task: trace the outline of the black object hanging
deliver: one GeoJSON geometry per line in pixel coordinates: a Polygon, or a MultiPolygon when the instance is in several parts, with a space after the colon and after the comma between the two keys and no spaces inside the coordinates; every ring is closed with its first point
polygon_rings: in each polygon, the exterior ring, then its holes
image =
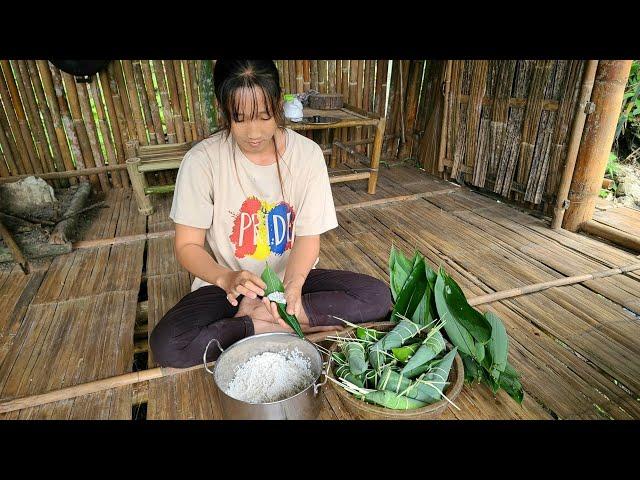
{"type": "Polygon", "coordinates": [[[104,69],[109,64],[110,60],[51,60],[49,61],[61,70],[74,76],[77,82],[82,82],[87,83],[91,81],[94,74],[104,69]]]}

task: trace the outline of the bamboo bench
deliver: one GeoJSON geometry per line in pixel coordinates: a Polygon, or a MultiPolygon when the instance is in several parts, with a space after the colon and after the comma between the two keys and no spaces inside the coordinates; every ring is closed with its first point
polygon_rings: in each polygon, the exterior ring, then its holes
{"type": "Polygon", "coordinates": [[[126,165],[139,212],[146,216],[153,214],[154,209],[150,199],[150,195],[171,192],[175,189],[175,185],[149,186],[145,174],[170,169],[178,169],[184,156],[197,142],[190,142],[171,144],[140,146],[138,140],[131,140],[126,143],[127,155],[126,165]]]}

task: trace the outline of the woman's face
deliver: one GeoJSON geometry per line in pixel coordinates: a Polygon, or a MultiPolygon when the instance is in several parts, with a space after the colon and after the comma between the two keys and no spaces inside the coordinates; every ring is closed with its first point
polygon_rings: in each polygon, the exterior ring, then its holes
{"type": "Polygon", "coordinates": [[[239,96],[240,106],[237,123],[232,117],[230,129],[234,138],[243,151],[243,152],[256,154],[265,153],[272,149],[272,140],[277,129],[277,124],[274,117],[269,114],[263,93],[261,89],[252,90],[248,88],[244,88],[237,92],[239,96]]]}

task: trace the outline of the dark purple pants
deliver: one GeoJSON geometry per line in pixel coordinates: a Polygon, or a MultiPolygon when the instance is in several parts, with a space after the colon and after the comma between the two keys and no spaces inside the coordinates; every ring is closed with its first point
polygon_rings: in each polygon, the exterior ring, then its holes
{"type": "MultiPolygon", "coordinates": [[[[201,363],[206,345],[212,338],[216,338],[224,349],[243,338],[254,334],[253,322],[248,316],[233,318],[239,309],[228,302],[225,291],[217,286],[204,286],[186,295],[172,308],[167,312],[154,329],[150,337],[150,347],[156,361],[162,366],[184,368],[201,363]]],[[[312,268],[303,286],[302,293],[302,304],[312,326],[343,325],[340,321],[331,316],[334,315],[354,323],[384,320],[392,308],[392,300],[388,285],[372,276],[346,271],[312,268]]],[[[215,359],[221,354],[214,341],[208,349],[207,362],[215,359]]]]}

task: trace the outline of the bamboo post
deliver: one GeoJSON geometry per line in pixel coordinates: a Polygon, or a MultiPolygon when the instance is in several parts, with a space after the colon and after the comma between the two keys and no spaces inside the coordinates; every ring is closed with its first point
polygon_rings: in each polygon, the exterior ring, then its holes
{"type": "Polygon", "coordinates": [[[448,125],[449,111],[448,113],[450,88],[452,60],[447,60],[445,69],[444,96],[442,120],[440,136],[438,163],[438,171],[442,173],[444,170],[444,161],[446,150],[446,141],[448,125]]]}
{"type": "MultiPolygon", "coordinates": [[[[54,161],[51,155],[38,108],[33,90],[27,65],[24,60],[14,60],[12,62],[16,76],[18,89],[24,106],[25,102],[27,107],[25,113],[34,141],[38,157],[42,163],[43,172],[48,171],[55,171],[54,161]]],[[[56,182],[53,186],[58,186],[56,182]]]]}
{"type": "Polygon", "coordinates": [[[379,165],[386,122],[386,117],[381,117],[378,122],[374,139],[374,143],[372,148],[371,165],[372,170],[368,182],[368,194],[375,194],[378,174],[379,165]]]}
{"type": "Polygon", "coordinates": [[[595,110],[586,121],[570,190],[570,203],[565,215],[562,227],[570,231],[576,231],[587,221],[591,219],[595,208],[595,202],[599,192],[611,149],[620,112],[624,93],[631,66],[632,60],[601,60],[598,65],[591,100],[595,105],[595,110]]]}
{"type": "MultiPolygon", "coordinates": [[[[103,154],[97,133],[97,129],[87,90],[87,83],[81,83],[77,86],[77,90],[81,111],[94,161],[94,165],[89,166],[103,167],[104,163],[103,154]]],[[[108,177],[104,173],[98,175],[100,182],[103,191],[108,191],[111,187],[108,177]]]]}
{"type": "Polygon", "coordinates": [[[295,60],[295,75],[296,89],[296,93],[300,93],[304,92],[304,60],[295,60]]]}
{"type": "MultiPolygon", "coordinates": [[[[26,134],[29,134],[28,141],[25,141],[25,131],[24,120],[19,118],[18,110],[21,108],[18,98],[17,109],[15,101],[16,90],[15,95],[9,92],[10,85],[7,76],[13,80],[9,62],[5,60],[0,62],[0,97],[5,107],[5,110],[19,153],[20,164],[23,172],[30,173],[37,172],[35,161],[35,155],[31,138],[27,128],[26,134]]],[[[40,169],[39,173],[43,173],[40,169]]]]}
{"type": "Polygon", "coordinates": [[[326,70],[325,74],[326,80],[324,91],[323,93],[336,93],[336,66],[337,60],[326,60],[326,70]]]}
{"type": "Polygon", "coordinates": [[[176,77],[174,69],[174,64],[172,60],[168,60],[164,62],[166,74],[168,90],[171,107],[171,111],[173,115],[174,125],[178,143],[185,143],[185,129],[183,121],[182,111],[180,105],[179,95],[176,82],[176,77]]]}
{"type": "Polygon", "coordinates": [[[395,121],[396,114],[398,107],[398,83],[399,61],[393,61],[391,66],[392,70],[389,88],[389,93],[387,113],[386,117],[389,125],[387,127],[388,133],[392,135],[394,139],[393,142],[387,141],[383,143],[383,150],[387,153],[389,153],[395,144],[396,129],[394,119],[395,121]]]}
{"type": "Polygon", "coordinates": [[[207,136],[215,129],[218,124],[216,120],[215,98],[213,84],[213,76],[214,62],[211,60],[203,60],[202,65],[200,81],[199,85],[202,93],[202,104],[204,113],[203,120],[206,124],[205,132],[207,136]]]}
{"type": "MultiPolygon", "coordinates": [[[[80,148],[78,136],[74,127],[64,90],[61,72],[52,64],[48,64],[50,72],[64,131],[69,141],[70,151],[72,157],[75,161],[69,168],[84,168],[84,163],[83,154],[80,148]]],[[[80,177],[80,181],[85,181],[89,177],[80,177]]]]}
{"type": "MultiPolygon", "coordinates": [[[[77,134],[81,155],[76,158],[76,167],[82,169],[95,167],[96,165],[86,127],[83,118],[79,99],[75,81],[73,77],[65,72],[61,72],[62,80],[66,90],[74,129],[77,134]]],[[[98,189],[103,180],[98,178],[96,175],[91,175],[89,179],[95,189],[98,189]]]]}
{"type": "MultiPolygon", "coordinates": [[[[35,60],[28,60],[27,63],[28,70],[33,84],[37,99],[39,110],[42,114],[49,141],[52,148],[56,170],[62,170],[69,168],[66,162],[64,161],[63,150],[60,146],[60,138],[53,119],[51,109],[48,104],[45,92],[43,86],[45,82],[38,70],[38,66],[35,60]]],[[[69,181],[65,179],[58,181],[58,185],[64,187],[68,186],[69,181]]],[[[56,104],[55,98],[52,96],[49,101],[52,105],[56,104]]],[[[65,145],[64,149],[68,154],[68,149],[65,138],[65,145]]],[[[47,67],[46,72],[50,75],[47,67]]]]}
{"type": "Polygon", "coordinates": [[[292,93],[299,93],[299,89],[297,87],[297,82],[296,67],[297,61],[295,60],[289,60],[289,80],[290,88],[292,93]]]}
{"type": "Polygon", "coordinates": [[[327,60],[317,60],[318,72],[318,83],[317,88],[320,93],[328,93],[327,86],[327,74],[328,64],[327,60]]]}
{"type": "Polygon", "coordinates": [[[189,95],[191,99],[191,106],[193,114],[193,118],[195,129],[194,140],[202,140],[204,137],[202,121],[200,110],[200,97],[198,87],[196,61],[187,61],[187,65],[190,88],[189,95]]]}
{"type": "MultiPolygon", "coordinates": [[[[107,125],[111,125],[111,130],[113,134],[113,140],[115,145],[116,157],[116,163],[125,165],[124,142],[125,141],[120,127],[122,119],[119,118],[116,110],[113,92],[111,91],[110,82],[107,71],[102,70],[99,74],[99,81],[102,91],[106,107],[106,110],[109,117],[109,122],[107,125]]],[[[113,175],[119,175],[122,186],[126,188],[129,184],[127,173],[123,170],[113,175]]]]}
{"type": "MultiPolygon", "coordinates": [[[[155,379],[194,371],[204,368],[204,363],[195,366],[181,369],[161,367],[114,376],[43,393],[4,401],[0,403],[0,414],[69,399],[91,394],[110,389],[136,384],[155,379]]],[[[468,303],[472,306],[480,305],[542,291],[555,287],[577,284],[587,281],[640,270],[640,263],[634,263],[626,266],[588,274],[562,278],[555,280],[480,296],[469,299],[468,303]]],[[[329,336],[342,332],[337,329],[333,331],[315,333],[306,336],[306,339],[312,342],[321,342],[329,336]]],[[[376,322],[370,322],[359,325],[363,327],[375,327],[376,322]]],[[[213,366],[216,362],[208,362],[207,367],[213,366]]],[[[151,234],[144,234],[140,237],[148,238],[151,234]]]]}
{"type": "Polygon", "coordinates": [[[159,93],[162,105],[163,113],[167,129],[167,139],[168,143],[177,143],[177,138],[174,121],[174,117],[169,97],[162,60],[154,60],[153,63],[159,93]]]}
{"type": "Polygon", "coordinates": [[[189,67],[190,62],[187,60],[183,60],[182,63],[184,75],[185,91],[187,105],[189,112],[189,123],[191,130],[192,141],[198,140],[198,135],[196,125],[195,105],[194,98],[194,93],[192,90],[191,73],[189,67]]]}
{"type": "Polygon", "coordinates": [[[319,78],[318,60],[305,60],[304,77],[304,90],[307,91],[311,90],[319,91],[318,82],[319,84],[319,78]]]}
{"type": "Polygon", "coordinates": [[[0,220],[0,235],[11,252],[12,252],[14,261],[18,263],[24,274],[29,274],[29,267],[28,262],[23,253],[10,232],[4,225],[0,220]]]}
{"type": "Polygon", "coordinates": [[[149,141],[147,137],[147,133],[145,126],[142,109],[138,96],[138,92],[133,71],[132,60],[122,60],[122,63],[125,86],[127,90],[129,99],[129,103],[134,120],[137,138],[142,145],[148,145],[149,141]]]}
{"type": "MultiPolygon", "coordinates": [[[[93,100],[95,106],[98,119],[98,123],[107,155],[108,162],[109,166],[118,163],[115,150],[111,141],[109,129],[106,122],[104,110],[100,96],[98,79],[96,78],[92,84],[87,85],[90,94],[93,100]]],[[[111,177],[111,181],[116,188],[121,188],[122,184],[119,172],[115,172],[111,177]]]]}
{"type": "MultiPolygon", "coordinates": [[[[160,143],[159,137],[162,137],[162,129],[156,134],[156,127],[149,103],[145,81],[140,60],[132,60],[132,66],[134,83],[136,87],[138,97],[143,111],[146,129],[149,136],[149,144],[152,145],[160,143]]],[[[151,98],[156,97],[153,94],[151,98]]]]}
{"type": "MultiPolygon", "coordinates": [[[[0,177],[5,177],[10,176],[10,172],[7,165],[8,165],[4,152],[0,149],[0,177]]],[[[2,137],[0,137],[0,147],[2,144],[2,137]]]]}
{"type": "Polygon", "coordinates": [[[406,116],[406,136],[405,141],[399,154],[399,158],[404,158],[412,154],[414,139],[413,133],[416,120],[420,82],[424,65],[424,61],[411,61],[410,76],[407,83],[406,116]]]}
{"type": "Polygon", "coordinates": [[[178,102],[184,127],[184,133],[185,141],[189,142],[193,141],[186,103],[186,98],[184,89],[183,78],[180,60],[173,60],[173,69],[175,77],[175,83],[178,96],[178,102]]]}
{"type": "Polygon", "coordinates": [[[289,61],[287,60],[283,60],[283,68],[282,75],[284,92],[287,93],[291,93],[291,89],[289,79],[289,61]]]}
{"type": "Polygon", "coordinates": [[[556,197],[556,202],[551,228],[558,229],[561,227],[566,208],[568,207],[567,201],[570,187],[576,163],[577,156],[584,127],[587,116],[586,107],[591,95],[598,63],[598,60],[588,60],[583,75],[582,83],[572,125],[566,156],[565,164],[556,197]]]}

